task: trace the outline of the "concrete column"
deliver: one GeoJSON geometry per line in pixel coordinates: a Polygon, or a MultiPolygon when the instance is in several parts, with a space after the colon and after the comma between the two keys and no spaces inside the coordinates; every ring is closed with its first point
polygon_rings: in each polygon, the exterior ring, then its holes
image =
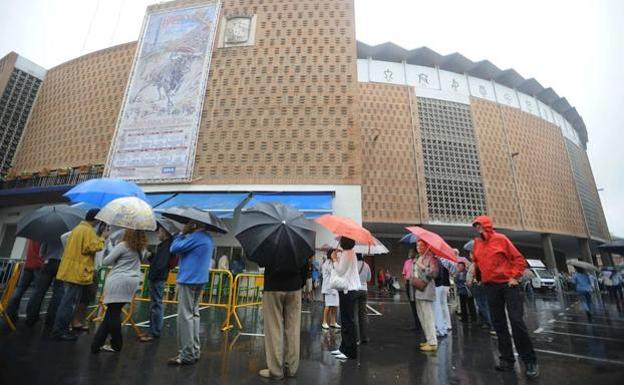
{"type": "Polygon", "coordinates": [[[591,251],[589,244],[589,240],[585,238],[577,238],[578,241],[580,254],[579,259],[589,263],[595,264],[592,258],[591,251]]]}
{"type": "Polygon", "coordinates": [[[542,233],[541,236],[542,245],[544,252],[545,262],[548,268],[554,273],[558,273],[558,270],[555,258],[554,249],[552,243],[552,239],[551,234],[542,233]]]}

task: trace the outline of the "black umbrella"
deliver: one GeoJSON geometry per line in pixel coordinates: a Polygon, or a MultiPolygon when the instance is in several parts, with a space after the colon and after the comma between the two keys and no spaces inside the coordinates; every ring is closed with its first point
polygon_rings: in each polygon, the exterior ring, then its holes
{"type": "Polygon", "coordinates": [[[609,243],[606,243],[597,247],[602,251],[618,254],[620,255],[624,255],[624,240],[616,240],[609,243]]]}
{"type": "Polygon", "coordinates": [[[165,217],[160,213],[155,213],[155,217],[158,225],[171,235],[174,235],[180,232],[181,230],[175,222],[165,217]]]}
{"type": "Polygon", "coordinates": [[[315,253],[315,235],[314,224],[295,208],[278,202],[260,202],[251,208],[240,213],[236,236],[243,248],[248,259],[256,262],[261,266],[270,267],[276,271],[288,272],[293,271],[298,271],[307,263],[307,259],[315,253]]]}
{"type": "Polygon", "coordinates": [[[220,218],[210,212],[191,207],[181,206],[175,206],[159,211],[162,215],[177,222],[185,224],[192,220],[204,224],[209,232],[210,231],[224,234],[230,231],[220,218]]]}
{"type": "Polygon", "coordinates": [[[60,242],[60,236],[65,233],[73,229],[84,217],[84,213],[80,210],[73,207],[60,205],[42,207],[24,216],[17,224],[17,230],[16,235],[22,237],[49,243],[60,242]]]}

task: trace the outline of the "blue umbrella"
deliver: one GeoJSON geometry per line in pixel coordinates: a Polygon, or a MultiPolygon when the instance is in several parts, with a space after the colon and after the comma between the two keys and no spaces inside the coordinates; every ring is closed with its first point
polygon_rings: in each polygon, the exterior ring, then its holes
{"type": "Polygon", "coordinates": [[[132,182],[126,181],[119,179],[102,178],[98,179],[93,179],[80,183],[63,195],[68,198],[73,202],[80,202],[90,204],[96,207],[100,208],[104,206],[108,203],[118,198],[134,196],[139,198],[147,202],[147,198],[145,194],[138,185],[132,182]]]}
{"type": "Polygon", "coordinates": [[[407,234],[400,239],[399,242],[404,244],[413,245],[411,244],[416,244],[418,240],[418,238],[415,234],[409,233],[411,234],[407,234]]]}

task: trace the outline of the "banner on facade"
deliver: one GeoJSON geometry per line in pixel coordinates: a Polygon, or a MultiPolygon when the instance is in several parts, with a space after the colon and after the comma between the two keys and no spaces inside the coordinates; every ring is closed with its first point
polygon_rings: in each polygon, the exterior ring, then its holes
{"type": "Polygon", "coordinates": [[[192,179],[197,139],[219,12],[220,3],[216,1],[177,8],[147,12],[125,96],[118,120],[117,127],[107,162],[107,173],[109,177],[133,180],[140,182],[184,182],[192,179]]]}

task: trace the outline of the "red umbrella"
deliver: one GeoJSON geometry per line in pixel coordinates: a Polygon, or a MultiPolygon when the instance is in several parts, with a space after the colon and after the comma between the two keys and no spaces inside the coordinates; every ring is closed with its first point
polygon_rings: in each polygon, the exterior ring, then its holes
{"type": "Polygon", "coordinates": [[[457,262],[454,250],[437,234],[417,226],[413,226],[411,227],[406,227],[406,229],[416,236],[419,238],[417,239],[424,242],[428,245],[430,249],[436,256],[444,258],[449,260],[453,262],[457,262]]]}
{"type": "Polygon", "coordinates": [[[354,240],[359,243],[363,244],[372,245],[374,244],[374,239],[371,233],[353,220],[349,218],[329,214],[325,214],[317,218],[315,222],[323,226],[333,233],[340,236],[344,236],[354,240]]]}

